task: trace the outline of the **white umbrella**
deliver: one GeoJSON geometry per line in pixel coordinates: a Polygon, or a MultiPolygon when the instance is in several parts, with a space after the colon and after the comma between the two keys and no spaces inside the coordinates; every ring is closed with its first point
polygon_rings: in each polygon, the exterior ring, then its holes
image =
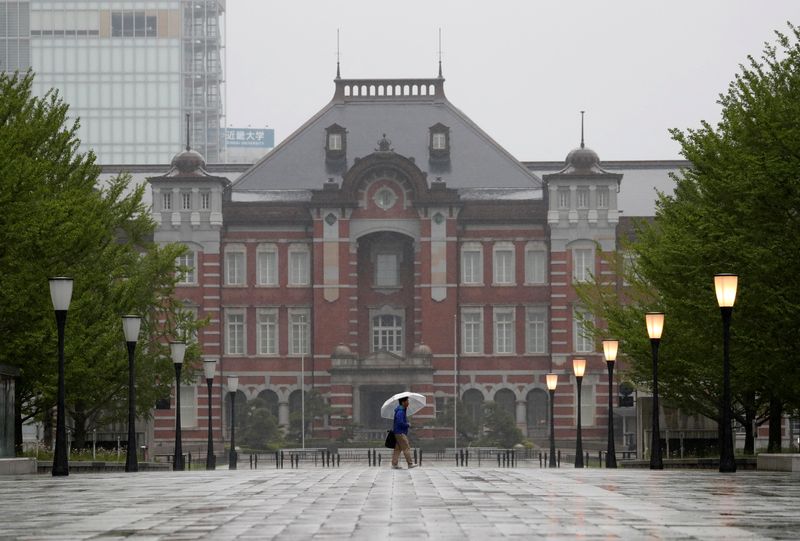
{"type": "Polygon", "coordinates": [[[399,399],[406,397],[409,399],[409,405],[407,411],[406,410],[407,415],[412,415],[426,406],[426,400],[425,396],[417,393],[409,392],[401,392],[386,400],[381,408],[381,418],[393,419],[396,406],[399,405],[399,399]]]}

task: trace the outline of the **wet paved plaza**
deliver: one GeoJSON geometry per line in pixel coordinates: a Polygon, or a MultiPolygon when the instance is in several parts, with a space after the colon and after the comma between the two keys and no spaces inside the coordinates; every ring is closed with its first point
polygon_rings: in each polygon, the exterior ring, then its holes
{"type": "Polygon", "coordinates": [[[193,472],[159,472],[131,474],[85,474],[55,479],[48,476],[0,477],[0,539],[132,539],[139,540],[234,539],[479,539],[510,538],[529,539],[800,539],[800,477],[785,473],[746,472],[724,475],[714,472],[586,469],[476,469],[433,466],[395,472],[387,468],[363,468],[193,472]]]}

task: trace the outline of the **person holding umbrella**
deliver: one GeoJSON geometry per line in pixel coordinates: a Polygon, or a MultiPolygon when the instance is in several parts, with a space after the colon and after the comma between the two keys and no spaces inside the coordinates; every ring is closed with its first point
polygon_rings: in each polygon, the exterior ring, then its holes
{"type": "Polygon", "coordinates": [[[393,469],[402,469],[399,465],[399,456],[402,451],[408,464],[408,470],[417,466],[413,463],[408,436],[409,425],[406,414],[409,404],[409,399],[407,395],[399,399],[394,411],[393,431],[396,439],[396,444],[393,451],[391,463],[393,469]]]}

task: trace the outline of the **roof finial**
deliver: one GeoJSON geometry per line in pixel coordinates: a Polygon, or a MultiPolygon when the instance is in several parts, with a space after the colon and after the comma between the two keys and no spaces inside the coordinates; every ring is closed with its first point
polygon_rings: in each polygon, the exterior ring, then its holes
{"type": "Polygon", "coordinates": [[[582,110],[580,111],[581,115],[581,139],[580,148],[584,148],[584,116],[585,112],[586,111],[582,110]]]}
{"type": "Polygon", "coordinates": [[[190,151],[190,114],[186,112],[186,151],[190,151]]]}
{"type": "Polygon", "coordinates": [[[340,79],[340,55],[339,34],[339,30],[337,27],[337,47],[336,52],[337,62],[336,79],[340,79]]]}
{"type": "Polygon", "coordinates": [[[442,33],[441,30],[441,26],[438,30],[438,38],[439,42],[438,55],[438,78],[442,78],[443,77],[442,72],[442,50],[441,43],[442,39],[441,37],[442,33]]]}

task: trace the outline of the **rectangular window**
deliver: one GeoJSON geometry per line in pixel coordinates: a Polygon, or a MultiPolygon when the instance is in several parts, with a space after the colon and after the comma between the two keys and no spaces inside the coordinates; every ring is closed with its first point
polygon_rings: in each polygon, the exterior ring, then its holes
{"type": "Polygon", "coordinates": [[[181,410],[180,408],[181,418],[181,423],[182,427],[197,427],[197,402],[196,387],[182,385],[180,388],[181,410]]]}
{"type": "Polygon", "coordinates": [[[290,320],[290,355],[307,355],[309,351],[310,337],[310,327],[308,310],[303,309],[301,310],[291,310],[289,318],[290,320]]]}
{"type": "Polygon", "coordinates": [[[185,210],[190,210],[191,208],[191,193],[182,193],[181,195],[182,205],[182,209],[185,210]]]}
{"type": "Polygon", "coordinates": [[[342,137],[340,133],[330,133],[328,136],[328,150],[333,151],[338,151],[342,150],[342,137]]]}
{"type": "Polygon", "coordinates": [[[525,267],[526,277],[525,281],[529,284],[541,284],[546,283],[546,274],[547,252],[543,250],[533,249],[526,251],[526,256],[525,267]]]}
{"type": "Polygon", "coordinates": [[[189,251],[183,255],[178,257],[176,261],[176,266],[184,268],[178,270],[178,277],[177,284],[195,284],[197,280],[196,273],[195,252],[189,251]]]}
{"type": "Polygon", "coordinates": [[[462,283],[469,284],[478,284],[482,283],[482,253],[479,247],[466,247],[462,249],[462,283]]]}
{"type": "Polygon", "coordinates": [[[170,193],[165,193],[164,192],[162,201],[163,203],[163,210],[171,210],[172,208],[172,194],[170,193]]]}
{"type": "Polygon", "coordinates": [[[278,284],[277,252],[274,247],[260,247],[257,256],[257,275],[258,285],[269,285],[274,286],[278,284]]]}
{"type": "Polygon", "coordinates": [[[275,355],[278,353],[277,344],[277,331],[278,319],[277,310],[273,309],[263,309],[258,311],[257,335],[258,349],[258,353],[262,355],[275,355]]]}
{"type": "Polygon", "coordinates": [[[507,354],[514,353],[514,311],[512,307],[508,309],[497,309],[494,313],[494,350],[496,354],[507,354]]]}
{"type": "Polygon", "coordinates": [[[570,209],[570,192],[569,188],[558,188],[558,207],[561,209],[570,209]]]}
{"type": "Polygon", "coordinates": [[[483,354],[483,333],[482,310],[464,310],[462,313],[462,349],[464,354],[483,354]]]}
{"type": "Polygon", "coordinates": [[[225,276],[227,285],[245,285],[245,253],[242,251],[227,251],[225,254],[225,276]]]}
{"type": "Polygon", "coordinates": [[[576,207],[579,209],[589,209],[589,192],[588,188],[579,188],[576,192],[576,207]]]}
{"type": "Polygon", "coordinates": [[[305,285],[309,284],[309,252],[304,248],[298,249],[290,249],[289,254],[289,285],[305,285]]]}
{"type": "Polygon", "coordinates": [[[596,192],[597,196],[597,209],[609,209],[609,187],[598,187],[596,192]]]}
{"type": "Polygon", "coordinates": [[[573,328],[574,350],[578,353],[587,353],[594,352],[594,343],[587,326],[592,323],[593,319],[590,313],[580,308],[573,309],[573,328]]]}
{"type": "Polygon", "coordinates": [[[528,353],[546,353],[547,349],[546,334],[547,329],[546,322],[547,312],[545,308],[528,308],[526,315],[526,349],[528,353]]]}
{"type": "Polygon", "coordinates": [[[446,150],[446,134],[438,132],[432,134],[432,146],[433,150],[446,150]]]}
{"type": "Polygon", "coordinates": [[[377,254],[376,261],[376,286],[391,287],[398,285],[398,258],[396,254],[377,254]]]}
{"type": "Polygon", "coordinates": [[[397,354],[402,354],[403,350],[403,321],[401,317],[396,315],[377,315],[372,318],[372,336],[373,352],[382,351],[386,351],[397,354]]]}
{"type": "Polygon", "coordinates": [[[495,248],[494,253],[494,284],[514,284],[514,254],[513,247],[509,246],[507,247],[495,248]]]}
{"type": "Polygon", "coordinates": [[[245,318],[244,313],[228,313],[226,316],[226,353],[234,355],[240,355],[245,353],[245,318]]]}
{"type": "Polygon", "coordinates": [[[204,210],[210,210],[210,206],[211,196],[210,192],[202,192],[201,195],[201,209],[204,210]]]}
{"type": "MultiPolygon", "coordinates": [[[[582,427],[591,426],[595,426],[596,401],[595,385],[589,383],[584,379],[581,392],[581,423],[582,427]]],[[[577,395],[576,397],[576,407],[577,405],[577,395]]]]}
{"type": "Polygon", "coordinates": [[[594,251],[591,249],[575,249],[572,251],[573,259],[573,282],[585,282],[589,281],[594,273],[594,251]]]}

